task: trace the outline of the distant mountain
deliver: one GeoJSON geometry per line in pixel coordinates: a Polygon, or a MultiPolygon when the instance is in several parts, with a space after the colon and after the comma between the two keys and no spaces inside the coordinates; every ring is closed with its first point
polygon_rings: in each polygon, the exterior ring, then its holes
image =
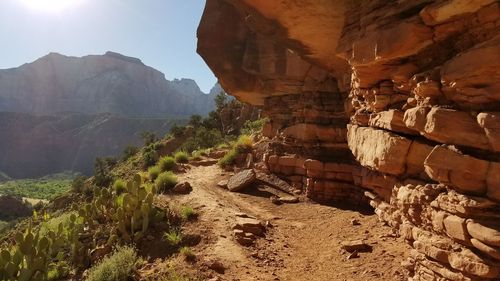
{"type": "Polygon", "coordinates": [[[183,123],[192,114],[206,115],[215,108],[214,96],[222,90],[217,83],[208,95],[202,92],[193,79],[183,79],[167,80],[162,73],[144,64],[138,59],[107,51],[106,55],[91,55],[83,57],[70,57],[52,53],[32,62],[13,69],[0,70],[0,170],[12,178],[38,177],[67,170],[91,174],[93,163],[96,157],[109,156],[119,156],[126,145],[141,145],[140,132],[150,131],[162,136],[169,131],[173,123],[183,123]]]}
{"type": "Polygon", "coordinates": [[[19,112],[41,115],[48,115],[63,112],[75,112],[87,114],[110,113],[123,116],[160,116],[189,115],[196,114],[205,115],[215,108],[214,93],[204,94],[193,79],[183,79],[171,81],[165,79],[164,74],[142,63],[139,59],[128,57],[112,52],[108,52],[104,55],[92,55],[81,57],[69,57],[55,53],[51,53],[31,63],[25,64],[17,68],[0,70],[0,111],[19,112]]]}

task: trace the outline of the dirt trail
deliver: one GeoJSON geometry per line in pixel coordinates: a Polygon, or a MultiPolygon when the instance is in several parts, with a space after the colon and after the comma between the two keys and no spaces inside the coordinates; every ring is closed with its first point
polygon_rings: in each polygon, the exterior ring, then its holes
{"type": "Polygon", "coordinates": [[[217,280],[300,280],[315,281],[338,280],[404,280],[400,264],[405,258],[405,253],[408,246],[399,238],[394,238],[389,227],[383,226],[377,219],[376,214],[364,215],[357,212],[306,202],[295,204],[273,205],[265,192],[255,194],[233,193],[215,185],[222,179],[226,179],[230,176],[215,165],[206,167],[194,167],[186,173],[179,176],[181,181],[189,181],[194,189],[189,195],[173,196],[177,204],[189,205],[197,209],[200,214],[198,222],[192,225],[204,236],[202,242],[194,248],[199,260],[195,267],[212,260],[219,260],[227,269],[224,274],[210,273],[217,280]],[[236,242],[232,234],[232,227],[239,213],[244,213],[264,222],[268,221],[271,225],[267,230],[266,237],[258,239],[256,245],[249,247],[243,247],[236,242]],[[348,254],[339,249],[341,241],[363,239],[374,247],[372,253],[360,253],[359,258],[347,259],[348,254]],[[353,225],[352,219],[359,221],[360,225],[353,225]]]}

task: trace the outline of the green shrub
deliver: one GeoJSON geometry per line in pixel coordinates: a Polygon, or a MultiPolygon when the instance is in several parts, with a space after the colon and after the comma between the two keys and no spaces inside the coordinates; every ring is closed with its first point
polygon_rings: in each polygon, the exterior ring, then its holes
{"type": "Polygon", "coordinates": [[[72,191],[78,193],[82,192],[84,188],[86,177],[84,176],[79,175],[74,178],[71,185],[72,191]]]}
{"type": "Polygon", "coordinates": [[[185,151],[179,151],[175,153],[174,157],[176,162],[179,163],[187,163],[189,160],[189,156],[187,152],[185,151]]]}
{"type": "Polygon", "coordinates": [[[183,238],[183,236],[180,230],[171,230],[171,231],[164,233],[163,239],[171,246],[175,247],[179,246],[182,242],[183,238]]]}
{"type": "Polygon", "coordinates": [[[172,172],[169,171],[159,174],[154,183],[159,193],[167,191],[171,189],[178,183],[177,178],[172,172]]]}
{"type": "Polygon", "coordinates": [[[113,185],[113,190],[117,193],[115,194],[120,194],[126,191],[126,183],[125,181],[121,179],[116,179],[113,185]]]}
{"type": "Polygon", "coordinates": [[[196,150],[191,153],[190,161],[191,160],[201,160],[202,156],[203,156],[204,152],[203,150],[196,150]]]}
{"type": "Polygon", "coordinates": [[[184,256],[186,260],[190,261],[194,261],[196,258],[196,256],[190,247],[185,246],[181,248],[179,252],[182,256],[184,256]]]}
{"type": "Polygon", "coordinates": [[[233,148],[227,152],[218,162],[218,165],[223,168],[228,166],[233,165],[236,158],[239,154],[239,152],[234,148],[233,148]]]}
{"type": "Polygon", "coordinates": [[[241,153],[244,152],[248,152],[252,150],[253,146],[253,142],[250,136],[246,135],[241,135],[236,142],[234,146],[234,147],[237,151],[241,153]]]}
{"type": "Polygon", "coordinates": [[[139,152],[139,148],[135,146],[128,146],[123,150],[122,155],[122,160],[125,161],[132,157],[133,156],[137,153],[139,152]]]}
{"type": "Polygon", "coordinates": [[[136,270],[137,260],[138,260],[136,250],[130,247],[121,247],[116,249],[112,255],[105,258],[98,264],[89,270],[87,281],[125,281],[132,277],[133,272],[136,270]]]}
{"type": "Polygon", "coordinates": [[[170,171],[175,167],[176,163],[176,159],[174,157],[168,156],[166,156],[159,159],[158,165],[163,172],[166,171],[170,171]]]}
{"type": "Polygon", "coordinates": [[[246,135],[250,135],[257,132],[261,131],[263,127],[269,120],[268,118],[262,118],[253,121],[247,120],[244,124],[242,130],[241,128],[241,133],[246,135]]]}
{"type": "Polygon", "coordinates": [[[161,172],[161,168],[158,166],[153,166],[148,169],[148,178],[152,181],[156,180],[156,179],[161,172]]]}
{"type": "Polygon", "coordinates": [[[209,129],[204,127],[200,127],[195,130],[192,136],[186,139],[186,141],[182,145],[180,149],[189,152],[191,152],[195,150],[213,147],[219,144],[224,140],[221,133],[218,129],[209,129]]]}
{"type": "Polygon", "coordinates": [[[197,213],[192,207],[188,206],[183,206],[180,211],[180,217],[184,220],[192,220],[196,218],[197,218],[198,214],[197,213]]]}
{"type": "Polygon", "coordinates": [[[117,160],[111,157],[101,158],[97,157],[95,161],[94,166],[94,183],[98,186],[103,187],[107,187],[112,183],[113,179],[111,173],[111,171],[116,164],[117,160]]]}
{"type": "Polygon", "coordinates": [[[143,166],[146,168],[155,165],[158,160],[159,155],[158,157],[157,149],[158,145],[157,143],[153,143],[143,148],[142,156],[143,166]]]}

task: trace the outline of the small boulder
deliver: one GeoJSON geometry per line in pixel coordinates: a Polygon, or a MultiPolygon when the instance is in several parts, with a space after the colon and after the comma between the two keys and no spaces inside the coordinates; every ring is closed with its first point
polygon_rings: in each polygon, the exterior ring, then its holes
{"type": "Polygon", "coordinates": [[[217,186],[224,188],[227,188],[228,182],[228,180],[223,180],[219,182],[218,181],[217,186]]]}
{"type": "Polygon", "coordinates": [[[287,203],[291,204],[300,202],[299,201],[299,198],[294,196],[282,196],[284,197],[278,197],[280,198],[278,200],[282,203],[287,203]]]}
{"type": "Polygon", "coordinates": [[[240,172],[236,174],[229,179],[227,184],[227,188],[231,191],[235,192],[241,190],[246,187],[252,184],[255,180],[256,179],[256,175],[253,169],[248,169],[240,172]]]}
{"type": "Polygon", "coordinates": [[[246,233],[251,233],[255,235],[262,236],[263,236],[265,229],[265,228],[260,221],[252,218],[246,218],[238,217],[236,223],[233,227],[233,229],[237,230],[241,230],[246,233]]]}
{"type": "Polygon", "coordinates": [[[366,243],[362,240],[354,240],[352,241],[345,241],[341,243],[341,249],[345,250],[348,252],[371,252],[372,250],[372,246],[366,243]]]}
{"type": "Polygon", "coordinates": [[[226,268],[222,262],[218,260],[211,260],[206,262],[206,266],[211,269],[218,273],[223,274],[225,273],[226,268]]]}
{"type": "Polygon", "coordinates": [[[192,190],[192,188],[189,182],[182,182],[177,184],[176,184],[172,190],[173,193],[180,194],[189,194],[192,190]]]}

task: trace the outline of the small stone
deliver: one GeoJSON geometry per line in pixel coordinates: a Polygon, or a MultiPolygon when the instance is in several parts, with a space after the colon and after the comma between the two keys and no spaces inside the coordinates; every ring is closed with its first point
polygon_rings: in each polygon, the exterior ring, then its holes
{"type": "Polygon", "coordinates": [[[178,194],[189,194],[192,190],[192,188],[189,182],[182,182],[177,184],[173,187],[172,192],[178,194]]]}
{"type": "Polygon", "coordinates": [[[362,224],[358,221],[360,220],[354,219],[353,220],[352,218],[351,223],[353,226],[360,225],[362,224]]]}
{"type": "Polygon", "coordinates": [[[358,251],[354,251],[348,255],[347,258],[349,260],[355,258],[359,258],[359,254],[358,251]]]}
{"type": "Polygon", "coordinates": [[[223,188],[227,188],[228,180],[222,180],[218,182],[217,185],[218,186],[223,188]]]}
{"type": "Polygon", "coordinates": [[[283,204],[282,203],[277,196],[273,195],[271,196],[270,197],[270,201],[274,204],[279,205],[283,204]]]}
{"type": "Polygon", "coordinates": [[[259,236],[263,236],[265,229],[261,222],[255,219],[251,218],[238,218],[236,223],[233,227],[233,229],[237,230],[238,229],[243,231],[246,232],[252,233],[259,236]]]}
{"type": "Polygon", "coordinates": [[[279,201],[283,203],[294,204],[292,203],[297,203],[299,202],[299,198],[294,196],[282,196],[284,197],[279,197],[279,201]]]}
{"type": "Polygon", "coordinates": [[[371,252],[372,250],[372,246],[369,245],[364,242],[365,241],[359,240],[355,240],[351,241],[345,241],[341,243],[341,249],[345,250],[348,252],[355,252],[353,251],[362,252],[371,252]]]}
{"type": "Polygon", "coordinates": [[[222,274],[225,272],[226,268],[221,261],[217,260],[210,260],[212,261],[208,261],[206,264],[208,267],[209,268],[213,270],[218,273],[222,274]]]}

